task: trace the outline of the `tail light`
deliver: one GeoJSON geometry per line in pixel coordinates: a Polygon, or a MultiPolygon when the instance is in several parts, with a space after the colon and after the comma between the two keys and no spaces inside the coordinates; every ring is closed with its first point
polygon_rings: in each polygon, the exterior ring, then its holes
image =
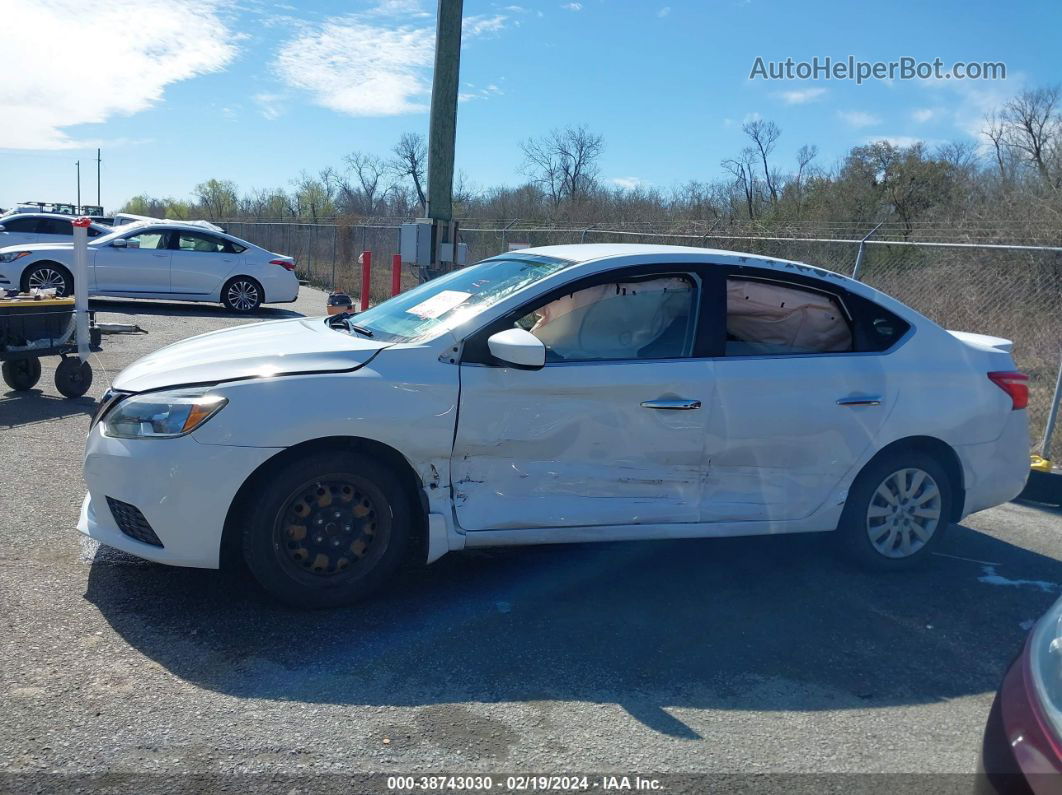
{"type": "Polygon", "coordinates": [[[296,267],[294,261],[285,260],[281,259],[275,259],[270,261],[270,264],[278,265],[284,268],[289,271],[294,271],[296,267]]]}
{"type": "Polygon", "coordinates": [[[1028,403],[1029,392],[1028,383],[1028,376],[1020,372],[1014,371],[987,372],[987,377],[1001,389],[1009,395],[1012,401],[1012,410],[1026,409],[1028,403]]]}

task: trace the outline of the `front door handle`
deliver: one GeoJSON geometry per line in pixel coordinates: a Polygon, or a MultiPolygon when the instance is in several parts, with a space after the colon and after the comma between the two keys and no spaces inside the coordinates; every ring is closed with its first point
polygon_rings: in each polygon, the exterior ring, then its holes
{"type": "Polygon", "coordinates": [[[160,253],[156,253],[152,255],[155,257],[165,257],[169,256],[168,254],[160,253]]]}
{"type": "Polygon", "coordinates": [[[640,402],[641,407],[662,410],[692,410],[701,408],[701,400],[674,399],[658,399],[640,402]]]}
{"type": "Polygon", "coordinates": [[[853,397],[841,398],[836,401],[837,405],[850,407],[865,406],[877,406],[881,404],[882,400],[881,396],[867,396],[865,397],[853,397]]]}

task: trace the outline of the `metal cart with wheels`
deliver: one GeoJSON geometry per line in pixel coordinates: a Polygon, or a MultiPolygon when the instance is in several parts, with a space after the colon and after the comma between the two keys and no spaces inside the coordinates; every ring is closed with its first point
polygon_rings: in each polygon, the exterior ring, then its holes
{"type": "MultiPolygon", "coordinates": [[[[3,380],[12,390],[23,391],[35,387],[41,375],[40,357],[58,355],[62,359],[55,372],[55,386],[61,394],[69,398],[82,397],[92,385],[92,366],[79,358],[76,329],[75,300],[71,298],[54,298],[38,299],[17,296],[9,298],[0,298],[0,360],[3,380]]],[[[101,335],[90,315],[89,330],[89,350],[99,350],[101,335]]]]}

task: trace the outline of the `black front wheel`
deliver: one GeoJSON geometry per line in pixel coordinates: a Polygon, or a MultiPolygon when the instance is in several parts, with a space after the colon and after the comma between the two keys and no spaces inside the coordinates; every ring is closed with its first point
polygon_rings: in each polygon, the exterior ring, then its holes
{"type": "Polygon", "coordinates": [[[333,607],[350,604],[368,595],[386,582],[402,562],[410,532],[412,517],[409,500],[397,477],[380,463],[355,452],[332,451],[314,454],[281,465],[254,491],[259,498],[248,502],[243,532],[243,553],[250,571],[264,588],[279,599],[294,606],[312,608],[333,607]]]}
{"type": "Polygon", "coordinates": [[[4,381],[12,390],[23,391],[31,389],[39,381],[41,374],[41,365],[38,358],[24,358],[5,362],[2,366],[2,376],[4,381]]]}
{"type": "Polygon", "coordinates": [[[63,358],[57,367],[55,375],[55,385],[59,392],[67,398],[77,398],[83,396],[91,386],[93,378],[92,370],[89,364],[75,357],[63,358]]]}

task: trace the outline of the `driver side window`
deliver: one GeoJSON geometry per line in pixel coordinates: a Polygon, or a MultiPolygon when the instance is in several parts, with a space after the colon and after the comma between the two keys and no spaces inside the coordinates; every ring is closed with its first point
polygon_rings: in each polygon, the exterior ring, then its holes
{"type": "Polygon", "coordinates": [[[167,247],[166,240],[166,234],[163,232],[145,232],[126,238],[128,247],[142,249],[164,249],[167,247]]]}
{"type": "Polygon", "coordinates": [[[696,286],[686,275],[668,275],[599,284],[556,297],[532,310],[517,321],[517,325],[540,339],[546,347],[546,362],[597,361],[678,358],[690,356],[693,348],[696,286]]]}

